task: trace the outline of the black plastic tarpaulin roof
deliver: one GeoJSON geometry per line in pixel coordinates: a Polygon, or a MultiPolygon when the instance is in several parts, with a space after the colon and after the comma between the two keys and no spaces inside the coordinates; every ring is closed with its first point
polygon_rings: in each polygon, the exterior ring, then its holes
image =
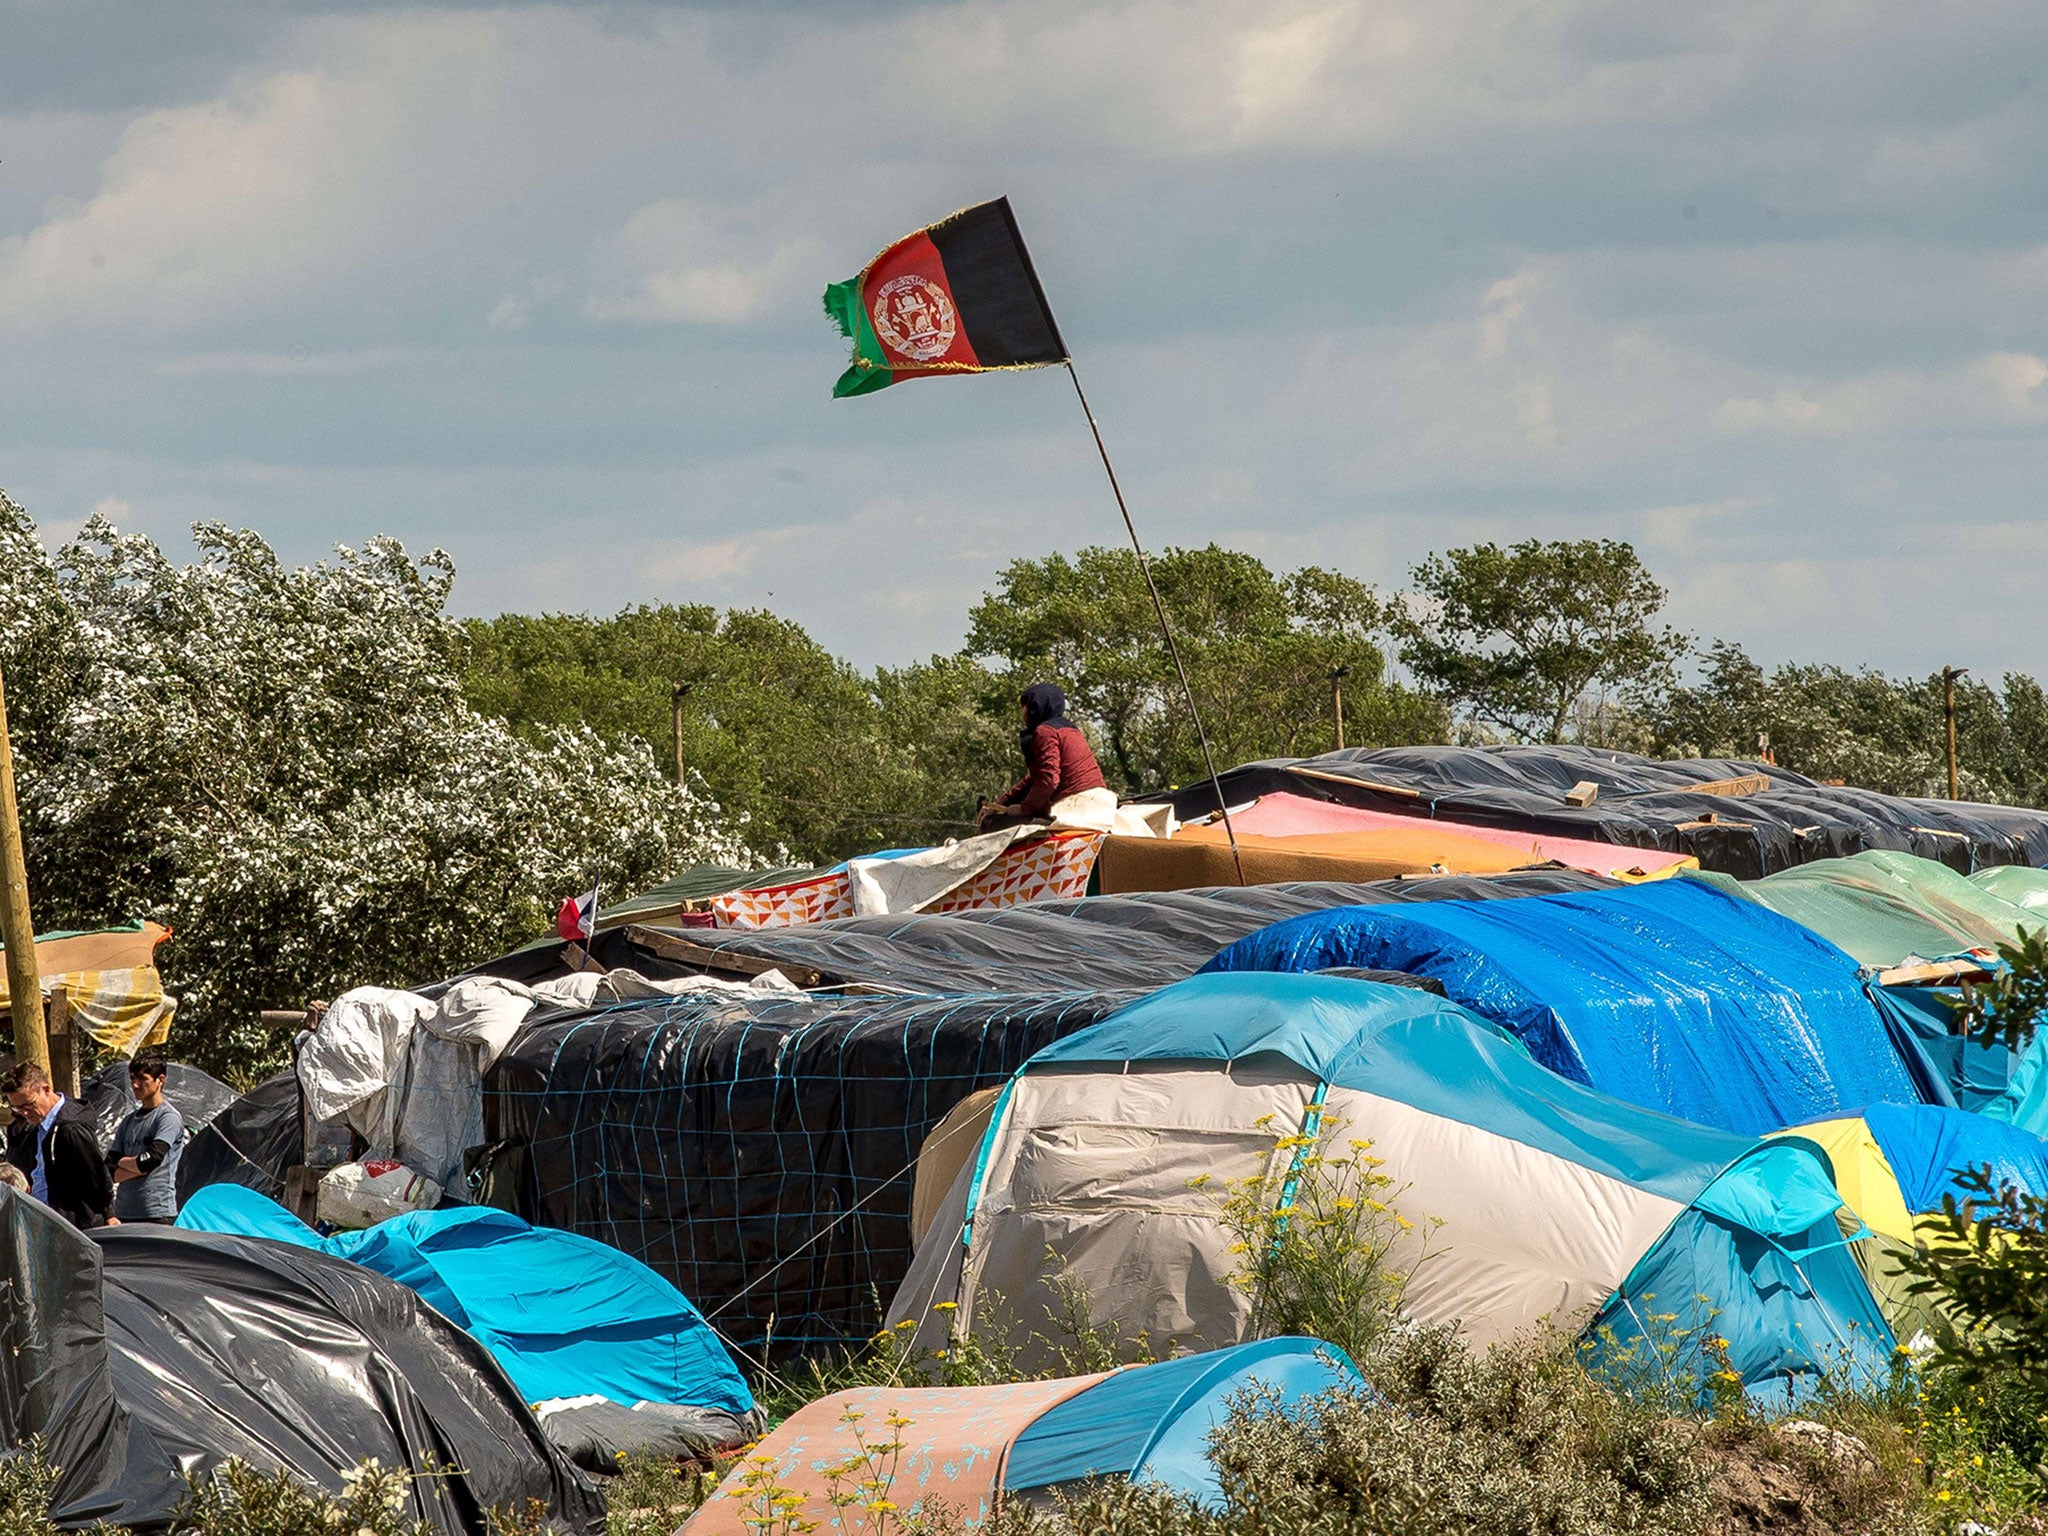
{"type": "Polygon", "coordinates": [[[337,1492],[343,1475],[367,1456],[420,1473],[411,1483],[411,1516],[447,1533],[484,1533],[490,1511],[522,1511],[537,1500],[563,1530],[598,1533],[605,1523],[602,1497],[546,1436],[490,1351],[403,1286],[351,1263],[291,1245],[175,1229],[124,1227],[94,1233],[103,1253],[107,1334],[117,1399],[158,1445],[189,1466],[210,1467],[234,1456],[261,1470],[285,1469],[337,1492]]]}
{"type": "MultiPolygon", "coordinates": [[[[1354,884],[1318,882],[1105,896],[938,914],[898,914],[738,932],[690,931],[689,941],[705,948],[809,968],[829,982],[860,983],[929,992],[1026,992],[1065,987],[1150,989],[1186,978],[1224,946],[1277,920],[1332,907],[1386,902],[1509,897],[1603,888],[1615,882],[1591,874],[1549,869],[1496,876],[1436,876],[1354,884]]],[[[599,946],[606,963],[639,963],[645,955],[612,955],[599,946]]]]}
{"type": "Polygon", "coordinates": [[[367,1457],[414,1470],[411,1515],[448,1536],[483,1536],[491,1509],[522,1510],[537,1499],[562,1530],[596,1533],[604,1527],[602,1498],[548,1441],[490,1353],[402,1286],[325,1254],[254,1240],[135,1225],[82,1234],[35,1201],[0,1189],[0,1280],[7,1285],[7,1349],[0,1351],[0,1423],[11,1446],[41,1434],[61,1472],[51,1514],[67,1530],[111,1521],[144,1532],[164,1530],[187,1491],[186,1478],[238,1457],[259,1471],[285,1470],[337,1492],[343,1475],[367,1457]]]}
{"type": "Polygon", "coordinates": [[[284,1200],[289,1167],[305,1160],[301,1089],[295,1072],[287,1070],[267,1079],[219,1111],[190,1138],[179,1160],[176,1189],[181,1204],[196,1190],[216,1183],[237,1183],[256,1189],[274,1199],[284,1200]]]}
{"type": "Polygon", "coordinates": [[[1135,994],[1110,991],[1053,995],[887,998],[693,996],[627,1004],[528,1026],[499,1058],[486,1079],[486,1134],[524,1147],[527,1217],[603,1240],[652,1266],[684,1291],[729,1342],[757,1357],[771,1331],[778,1351],[867,1339],[908,1267],[913,1171],[925,1137],[961,1097],[1006,1078],[1043,1045],[1103,1018],[1135,994]]]}
{"type": "MultiPolygon", "coordinates": [[[[1660,760],[1599,749],[1565,746],[1514,746],[1489,748],[1423,747],[1342,751],[1306,759],[1274,759],[1244,765],[1221,775],[1222,798],[1232,806],[1277,791],[1385,811],[1684,853],[1698,858],[1703,868],[1747,879],[1816,859],[1879,849],[1906,851],[1965,871],[1997,864],[2048,865],[2048,812],[2013,807],[1890,796],[1851,787],[1827,785],[1769,764],[1723,759],[1660,760]],[[1582,781],[1599,786],[1598,799],[1583,807],[1566,805],[1565,794],[1582,781]],[[1703,783],[1734,792],[1701,793],[1703,783]]],[[[1215,790],[1203,783],[1167,795],[1185,820],[1216,810],[1215,790]]]]}

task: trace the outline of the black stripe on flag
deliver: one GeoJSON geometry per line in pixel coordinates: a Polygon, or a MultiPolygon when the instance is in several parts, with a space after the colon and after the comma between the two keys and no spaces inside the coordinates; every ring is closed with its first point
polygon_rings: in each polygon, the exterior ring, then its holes
{"type": "Polygon", "coordinates": [[[967,210],[929,229],[927,234],[943,260],[951,293],[977,360],[986,367],[1061,363],[1068,355],[1005,197],[967,210]]]}

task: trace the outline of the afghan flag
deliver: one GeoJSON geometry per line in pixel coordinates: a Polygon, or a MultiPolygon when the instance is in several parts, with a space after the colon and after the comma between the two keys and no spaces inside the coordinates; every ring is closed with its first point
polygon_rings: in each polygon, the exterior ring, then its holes
{"type": "Polygon", "coordinates": [[[1068,356],[1008,203],[1004,197],[963,211],[889,245],[854,279],[827,287],[824,306],[853,344],[852,365],[834,386],[834,398],[870,393],[909,377],[1060,365],[1068,356]]]}

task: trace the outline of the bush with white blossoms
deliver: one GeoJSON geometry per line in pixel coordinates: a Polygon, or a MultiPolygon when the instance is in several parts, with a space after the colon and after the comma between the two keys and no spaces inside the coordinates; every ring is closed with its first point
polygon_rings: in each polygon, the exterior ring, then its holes
{"type": "Polygon", "coordinates": [[[256,1014],[364,984],[403,985],[433,980],[547,931],[560,900],[600,880],[608,898],[656,882],[693,863],[760,864],[739,825],[696,787],[682,792],[661,774],[644,742],[603,740],[587,730],[518,733],[463,701],[447,602],[455,572],[439,550],[417,559],[385,537],[310,566],[287,568],[255,533],[195,525],[196,562],[179,564],[148,538],[122,534],[99,516],[54,554],[44,549],[27,514],[0,492],[0,644],[36,925],[42,931],[157,919],[174,928],[157,959],[181,1006],[173,1051],[215,1070],[249,1070],[280,1054],[285,1042],[257,1027],[256,1014]]]}

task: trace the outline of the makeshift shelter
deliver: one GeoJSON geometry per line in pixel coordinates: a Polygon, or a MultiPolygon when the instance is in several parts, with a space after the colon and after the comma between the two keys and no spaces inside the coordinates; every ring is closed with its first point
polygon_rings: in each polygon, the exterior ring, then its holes
{"type": "Polygon", "coordinates": [[[1854,959],[1796,922],[1687,879],[1519,901],[1346,908],[1289,920],[1243,939],[1215,956],[1205,971],[1310,970],[1349,965],[1410,972],[1440,980],[1450,997],[1511,1032],[1543,1065],[1629,1102],[1751,1136],[1865,1103],[1939,1098],[1943,1090],[1934,1066],[1911,1042],[1895,1036],[1866,994],[1854,959]]]}
{"type": "Polygon", "coordinates": [[[640,1002],[528,1024],[487,1074],[485,1158],[510,1169],[522,1216],[599,1239],[641,1260],[693,1299],[735,1347],[798,1350],[861,1342],[873,1334],[875,1297],[892,1293],[909,1259],[908,1225],[918,1151],[931,1129],[967,1093],[1005,1080],[1034,1050],[1115,1010],[1129,993],[1048,993],[937,998],[700,995],[640,1002]]]}
{"type": "Polygon", "coordinates": [[[1979,1114],[1933,1105],[1873,1105],[1856,1115],[1795,1127],[1788,1133],[1821,1146],[1829,1155],[1843,1200],[1867,1226],[1871,1235],[1856,1244],[1857,1258],[1899,1336],[1908,1336],[1929,1326],[1933,1311],[1928,1298],[1911,1294],[1897,1259],[1923,1241],[1945,1241],[1944,1202],[1951,1195],[1959,1203],[1975,1197],[1960,1183],[1960,1175],[1971,1169],[1988,1169],[1994,1188],[2010,1184],[2034,1196],[2048,1196],[2048,1140],[1979,1114]]]}
{"type": "Polygon", "coordinates": [[[1755,901],[1819,933],[1867,966],[1888,969],[1915,959],[1932,960],[2012,943],[2018,930],[2048,926],[2048,910],[2034,913],[1940,863],[1903,853],[1871,850],[1848,858],[1820,860],[1753,881],[1739,882],[1725,876],[1699,875],[1729,894],[1755,901]]]}
{"type": "Polygon", "coordinates": [[[974,1161],[961,1171],[889,1313],[932,1347],[990,1330],[1033,1359],[1068,1305],[1053,1283],[1087,1298],[1092,1321],[1155,1347],[1214,1348],[1240,1338],[1249,1318],[1222,1206],[1222,1187],[1281,1189],[1300,1176],[1305,1145],[1366,1143],[1396,1186],[1376,1196],[1411,1224],[1391,1238],[1390,1264],[1412,1268],[1404,1303],[1417,1320],[1457,1324],[1482,1344],[1545,1320],[1573,1330],[1596,1318],[1622,1331],[1658,1278],[1683,1271],[1690,1289],[1665,1295],[1706,1297],[1743,1380],[1759,1390],[1807,1381],[1836,1356],[1881,1369],[1892,1338],[1841,1238],[1840,1201],[1819,1148],[1792,1139],[1762,1143],[1642,1109],[1556,1075],[1471,1012],[1422,990],[1329,976],[1205,975],[1156,993],[1036,1054],[1008,1085],[974,1161]],[[1431,1258],[1415,1264],[1435,1223],[1442,1224],[1431,1258]]]}
{"type": "Polygon", "coordinates": [[[27,1197],[0,1190],[0,1271],[11,1282],[7,1350],[0,1353],[8,1444],[41,1434],[60,1473],[52,1518],[68,1529],[109,1521],[150,1533],[167,1530],[190,1473],[206,1474],[234,1456],[262,1472],[283,1470],[332,1491],[366,1457],[421,1473],[410,1486],[408,1515],[449,1536],[474,1536],[490,1510],[539,1504],[561,1530],[595,1534],[603,1529],[603,1507],[593,1488],[542,1436],[530,1412],[484,1349],[402,1287],[338,1260],[269,1243],[143,1227],[104,1228],[87,1237],[27,1197]]]}
{"type": "MultiPolygon", "coordinates": [[[[2048,865],[2048,813],[2014,807],[1895,797],[1856,788],[1826,785],[1774,765],[1740,760],[1659,760],[1600,749],[1573,746],[1429,747],[1339,751],[1308,759],[1276,759],[1244,765],[1221,775],[1222,803],[1236,805],[1277,792],[1406,815],[1447,818],[1459,823],[1651,848],[1697,857],[1701,867],[1747,880],[1818,858],[1846,856],[1874,848],[1914,853],[1967,872],[1993,864],[2048,865]]],[[[1193,820],[1219,809],[1216,792],[1204,781],[1156,798],[1171,803],[1182,820],[1193,820]]]]}
{"type": "MultiPolygon", "coordinates": [[[[175,1014],[176,999],[165,994],[153,960],[155,947],[169,936],[170,929],[156,923],[140,922],[123,927],[88,931],[62,931],[38,936],[34,944],[42,994],[46,1004],[62,997],[71,1026],[84,1031],[108,1051],[127,1058],[145,1046],[161,1045],[167,1037],[175,1014]]],[[[0,967],[0,1012],[10,1006],[6,974],[0,967]]]]}
{"type": "MultiPolygon", "coordinates": [[[[1698,864],[1691,856],[1600,841],[1526,833],[1499,827],[1461,823],[1451,817],[1430,817],[1424,826],[1492,841],[1521,856],[1523,864],[1553,862],[1567,868],[1625,880],[1659,877],[1698,864]]],[[[1418,830],[1416,816],[1374,810],[1279,791],[1262,795],[1248,806],[1232,806],[1231,825],[1239,834],[1289,839],[1326,834],[1369,831],[1418,830]]]]}
{"type": "Polygon", "coordinates": [[[595,1395],[625,1406],[649,1402],[697,1410],[700,1448],[734,1445],[750,1437],[759,1423],[750,1390],[716,1335],[688,1299],[648,1268],[610,1246],[572,1233],[536,1227],[505,1211],[474,1208],[411,1213],[369,1228],[322,1238],[283,1207],[250,1189],[225,1184],[201,1191],[180,1213],[179,1227],[285,1242],[352,1262],[406,1286],[489,1349],[526,1400],[535,1402],[595,1395]]]}
{"type": "MultiPolygon", "coordinates": [[[[1324,882],[1133,894],[942,914],[899,914],[735,933],[634,928],[600,935],[594,944],[599,962],[663,976],[699,973],[744,976],[775,968],[803,987],[851,984],[936,994],[976,992],[1028,993],[1056,984],[1104,988],[1150,988],[1185,978],[1230,941],[1296,914],[1354,904],[1500,898],[1605,888],[1614,882],[1574,871],[1547,870],[1491,876],[1436,876],[1358,884],[1324,882]]],[[[508,957],[480,969],[495,974],[516,960],[508,957]]]]}
{"type": "MultiPolygon", "coordinates": [[[[1309,1338],[1282,1337],[1098,1375],[967,1388],[873,1387],[830,1394],[801,1408],[751,1453],[765,1460],[774,1484],[802,1501],[788,1513],[796,1520],[816,1520],[823,1531],[841,1530],[832,1501],[835,1468],[860,1467],[854,1481],[874,1474],[862,1446],[887,1437],[903,1441],[884,1494],[906,1520],[944,1508],[948,1515],[979,1526],[1007,1499],[1045,1502],[1061,1491],[1108,1479],[1158,1484],[1214,1509],[1223,1505],[1220,1481],[1208,1454],[1211,1434],[1227,1419],[1231,1397],[1256,1390],[1286,1409],[1297,1409],[1326,1393],[1371,1391],[1353,1363],[1337,1346],[1309,1338]]],[[[728,1479],[683,1527],[684,1536],[753,1536],[759,1521],[736,1477],[728,1479]]]]}

